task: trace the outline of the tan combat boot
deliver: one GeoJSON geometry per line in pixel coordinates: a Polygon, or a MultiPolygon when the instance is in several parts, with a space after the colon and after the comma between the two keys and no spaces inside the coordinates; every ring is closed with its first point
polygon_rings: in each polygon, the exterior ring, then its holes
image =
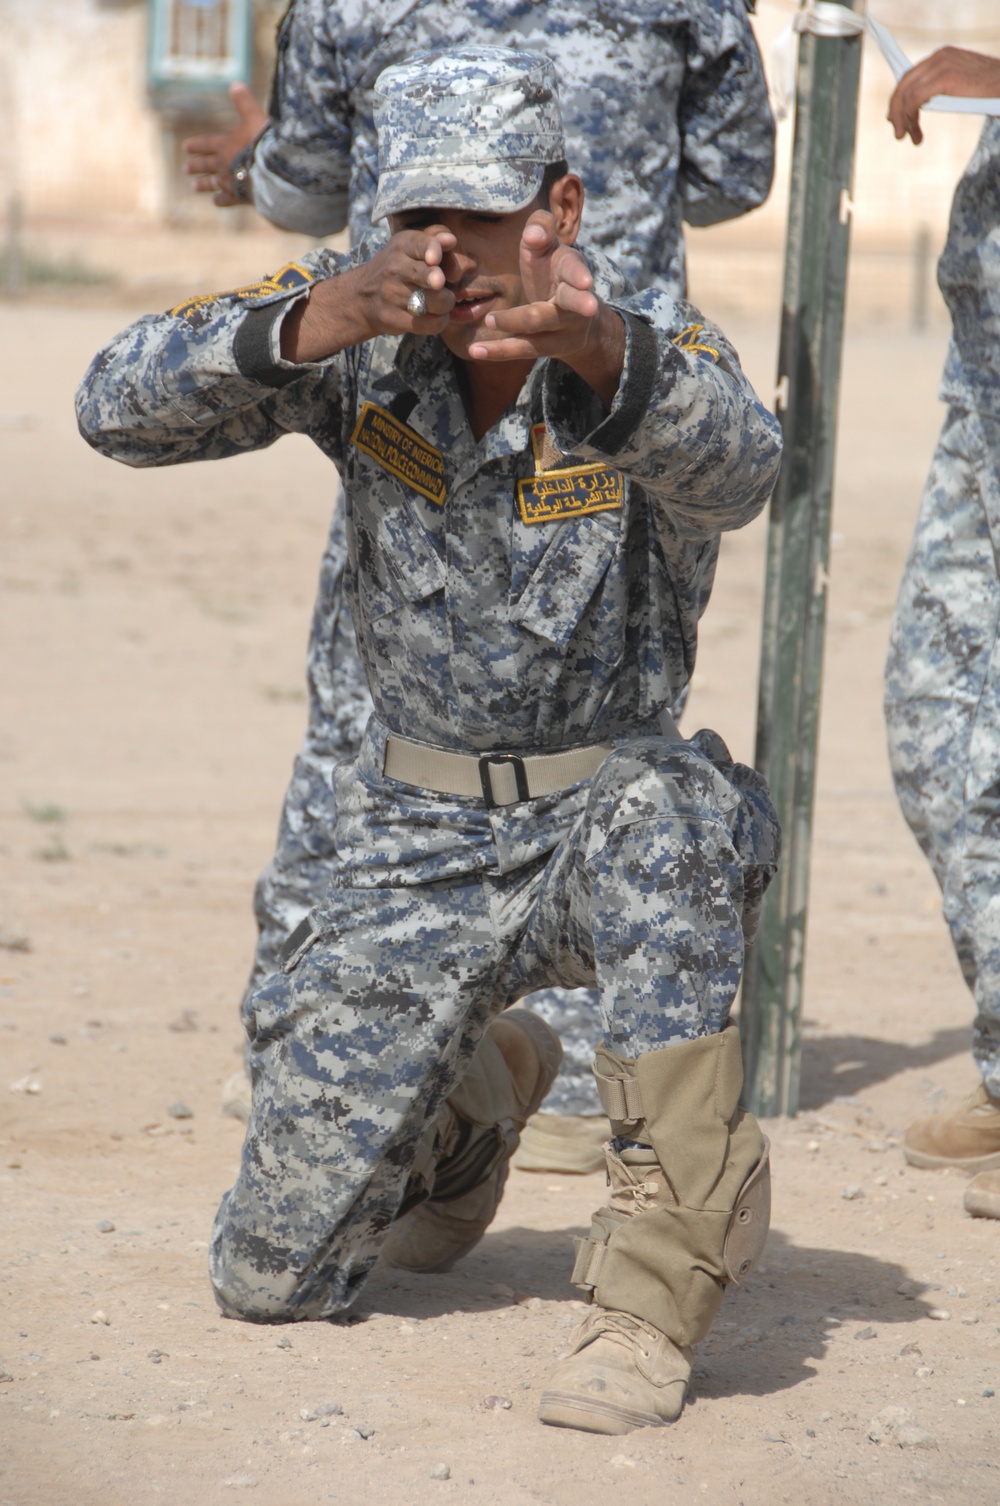
{"type": "Polygon", "coordinates": [[[490,1025],[462,1081],[448,1099],[418,1152],[415,1168],[417,1179],[424,1177],[430,1196],[395,1220],[382,1246],[382,1256],[392,1266],[423,1273],[446,1271],[479,1242],[496,1213],[520,1132],[548,1093],[563,1056],[558,1036],[543,1020],[523,1009],[508,1009],[490,1025]]]}
{"type": "Polygon", "coordinates": [[[732,1024],[716,1035],[650,1052],[632,1063],[600,1050],[594,1070],[616,1139],[606,1148],[610,1198],[594,1216],[589,1238],[579,1242],[572,1281],[589,1293],[594,1309],[574,1335],[570,1350],[557,1367],[541,1400],[540,1417],[544,1423],[611,1435],[674,1421],[681,1413],[689,1382],[693,1345],[708,1332],[729,1282],[744,1280],[759,1257],[766,1239],[770,1202],[767,1142],[754,1118],[738,1108],[742,1070],[738,1030],[732,1024]]]}
{"type": "Polygon", "coordinates": [[[909,1164],[922,1169],[957,1168],[974,1173],[1000,1169],[1000,1100],[990,1096],[984,1085],[980,1085],[957,1109],[913,1122],[906,1130],[904,1138],[904,1157],[909,1164]]]}
{"type": "Polygon", "coordinates": [[[971,1216],[1000,1219],[1000,1171],[983,1171],[974,1177],[965,1190],[964,1199],[964,1208],[971,1216]]]}
{"type": "Polygon", "coordinates": [[[518,1149],[512,1160],[515,1169],[528,1172],[570,1175],[584,1175],[603,1169],[605,1164],[604,1147],[610,1132],[606,1115],[571,1115],[539,1112],[533,1115],[525,1126],[518,1149]]]}

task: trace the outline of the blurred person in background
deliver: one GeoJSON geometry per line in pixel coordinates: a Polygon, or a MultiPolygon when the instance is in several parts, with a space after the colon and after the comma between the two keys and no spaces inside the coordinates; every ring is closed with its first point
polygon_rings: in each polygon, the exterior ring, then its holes
{"type": "MultiPolygon", "coordinates": [[[[967,1101],[949,1111],[913,1122],[905,1132],[904,1155],[917,1168],[958,1168],[974,1175],[965,1193],[965,1207],[972,1215],[1000,1218],[1000,641],[1000,119],[990,117],[954,198],[947,241],[937,275],[954,326],[939,394],[948,409],[929,474],[893,619],[886,675],[885,708],[892,774],[903,813],[937,877],[958,962],[975,1000],[972,1053],[982,1079],[967,1101]]],[[[909,134],[916,146],[923,140],[919,109],[936,94],[1000,99],[1000,59],[945,46],[904,74],[890,100],[889,115],[898,140],[909,134]]]]}

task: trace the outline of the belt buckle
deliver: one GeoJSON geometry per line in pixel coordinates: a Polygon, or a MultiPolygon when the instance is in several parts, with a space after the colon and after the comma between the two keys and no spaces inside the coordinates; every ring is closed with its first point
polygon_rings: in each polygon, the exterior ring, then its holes
{"type": "Polygon", "coordinates": [[[526,801],[530,799],[527,775],[522,757],[512,754],[495,754],[481,756],[478,761],[479,772],[484,801],[488,810],[517,801],[499,802],[493,796],[490,765],[513,765],[514,770],[518,801],[526,801]]]}

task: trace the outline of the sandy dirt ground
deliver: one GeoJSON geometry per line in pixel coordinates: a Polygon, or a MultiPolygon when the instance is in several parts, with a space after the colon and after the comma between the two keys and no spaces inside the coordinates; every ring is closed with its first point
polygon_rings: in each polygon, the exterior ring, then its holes
{"type": "MultiPolygon", "coordinates": [[[[315,575],[335,485],[329,468],[304,440],[219,465],[136,474],[93,456],[76,435],[70,396],[92,353],[132,315],[121,305],[86,301],[2,308],[0,627],[0,1181],[4,1251],[0,1313],[0,1506],[212,1506],[243,1490],[259,1506],[477,1503],[510,1506],[701,1501],[720,1506],[918,1501],[993,1506],[1000,1497],[997,1441],[1000,1225],[964,1216],[961,1178],[906,1169],[898,1142],[907,1120],[971,1088],[970,1007],[939,917],[936,890],[894,806],[883,747],[879,680],[893,594],[940,415],[934,394],[944,346],[941,329],[917,338],[872,324],[852,329],[847,347],[810,928],[802,1114],[771,1124],[776,1204],[769,1247],[756,1280],[727,1296],[718,1325],[697,1356],[696,1395],[678,1426],[609,1439],[540,1427],[538,1393],[578,1314],[569,1245],[602,1197],[603,1179],[513,1174],[494,1229],[453,1274],[419,1279],[377,1271],[348,1322],[272,1328],[219,1320],[205,1279],[206,1240],[217,1201],[233,1176],[243,1130],[218,1112],[221,1085],[240,1062],[236,1008],[251,953],[250,885],[269,853],[282,791],[304,720],[303,655],[315,575]],[[890,1407],[913,1414],[908,1432],[885,1428],[890,1407]]],[[[685,726],[715,725],[744,758],[751,752],[764,533],[763,522],[727,541],[685,726]]],[[[761,391],[772,390],[774,325],[762,320],[732,330],[761,391]]]]}

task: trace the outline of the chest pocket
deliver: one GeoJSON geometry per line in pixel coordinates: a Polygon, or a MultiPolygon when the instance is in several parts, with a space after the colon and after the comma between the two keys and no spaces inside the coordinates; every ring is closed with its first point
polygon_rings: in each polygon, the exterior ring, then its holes
{"type": "MultiPolygon", "coordinates": [[[[446,579],[446,570],[433,541],[413,508],[400,496],[382,495],[373,507],[365,498],[365,488],[359,486],[353,509],[354,537],[352,549],[363,615],[371,622],[397,609],[405,602],[416,603],[443,589],[446,579]]],[[[373,489],[369,496],[379,495],[373,489]]]]}
{"type": "Polygon", "coordinates": [[[627,595],[624,549],[619,550],[621,512],[612,517],[586,517],[558,525],[553,539],[509,613],[510,621],[558,646],[565,647],[588,615],[591,652],[607,663],[616,663],[622,654],[627,595]]]}

